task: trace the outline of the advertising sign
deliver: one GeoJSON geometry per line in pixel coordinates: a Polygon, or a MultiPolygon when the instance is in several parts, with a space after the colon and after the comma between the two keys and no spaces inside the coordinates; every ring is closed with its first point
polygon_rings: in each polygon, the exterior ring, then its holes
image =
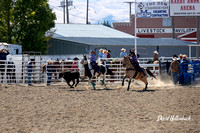
{"type": "Polygon", "coordinates": [[[170,16],[200,16],[200,0],[170,0],[170,16]]]}
{"type": "Polygon", "coordinates": [[[136,6],[137,6],[136,9],[136,17],[139,18],[165,18],[169,17],[169,3],[167,2],[138,2],[136,6]]]}

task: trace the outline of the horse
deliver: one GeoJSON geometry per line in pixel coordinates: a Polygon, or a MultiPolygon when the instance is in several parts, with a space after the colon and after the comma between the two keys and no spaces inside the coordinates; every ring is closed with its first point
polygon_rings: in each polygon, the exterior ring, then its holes
{"type": "MultiPolygon", "coordinates": [[[[94,69],[89,68],[90,64],[88,63],[86,55],[84,55],[80,63],[84,66],[85,72],[85,76],[89,77],[88,84],[91,83],[91,86],[92,84],[94,90],[96,89],[95,86],[96,84],[95,83],[91,81],[94,76],[95,78],[95,74],[98,72],[94,69]]],[[[114,74],[110,69],[105,67],[106,66],[100,65],[102,66],[98,66],[100,71],[100,73],[97,77],[97,78],[101,75],[103,75],[102,85],[105,85],[105,74],[108,73],[110,75],[114,75],[114,74]]]]}
{"type": "Polygon", "coordinates": [[[123,60],[122,63],[123,61],[123,66],[126,67],[126,72],[123,78],[122,82],[122,86],[124,86],[124,82],[125,78],[129,78],[128,86],[127,91],[129,91],[130,86],[132,79],[140,80],[145,83],[145,87],[144,90],[147,90],[148,85],[147,78],[147,74],[148,74],[152,77],[156,79],[157,79],[149,69],[144,69],[145,74],[144,76],[142,72],[139,72],[135,70],[133,65],[130,60],[130,57],[128,56],[124,56],[123,60]]]}

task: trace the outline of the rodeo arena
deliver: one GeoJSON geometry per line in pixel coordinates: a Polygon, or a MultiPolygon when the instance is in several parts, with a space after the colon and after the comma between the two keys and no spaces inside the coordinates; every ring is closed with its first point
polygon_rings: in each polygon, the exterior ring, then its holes
{"type": "MultiPolygon", "coordinates": [[[[112,28],[103,25],[85,24],[66,24],[56,23],[52,37],[47,43],[47,54],[43,55],[40,51],[24,51],[22,45],[0,42],[0,129],[0,133],[94,133],[98,132],[105,133],[176,133],[200,133],[200,65],[199,28],[196,27],[199,17],[177,16],[177,13],[171,17],[164,15],[160,15],[165,18],[148,18],[149,10],[142,11],[142,7],[151,5],[144,2],[138,2],[140,9],[139,13],[135,15],[130,13],[130,22],[114,22],[112,28]]],[[[153,2],[155,6],[168,6],[168,8],[162,8],[169,10],[169,2],[153,2]]],[[[178,3],[174,0],[175,6],[170,8],[170,13],[173,13],[173,8],[177,8],[178,3]]]]}

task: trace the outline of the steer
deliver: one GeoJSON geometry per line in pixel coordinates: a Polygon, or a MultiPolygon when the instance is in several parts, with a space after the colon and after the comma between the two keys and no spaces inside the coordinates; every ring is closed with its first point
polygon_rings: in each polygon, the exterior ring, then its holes
{"type": "Polygon", "coordinates": [[[72,88],[74,88],[73,85],[74,87],[74,83],[76,88],[76,86],[77,86],[79,82],[80,74],[78,71],[66,71],[68,72],[63,72],[59,73],[59,78],[64,78],[68,85],[72,88]],[[73,81],[73,83],[71,86],[70,82],[73,81]],[[76,83],[76,85],[75,82],[75,78],[77,80],[76,83]]]}

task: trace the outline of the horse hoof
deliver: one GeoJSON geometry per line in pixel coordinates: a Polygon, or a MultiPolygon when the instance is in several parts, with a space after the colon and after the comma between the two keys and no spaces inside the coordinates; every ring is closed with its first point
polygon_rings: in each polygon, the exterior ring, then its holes
{"type": "Polygon", "coordinates": [[[71,87],[69,88],[73,88],[75,87],[71,87]]]}

